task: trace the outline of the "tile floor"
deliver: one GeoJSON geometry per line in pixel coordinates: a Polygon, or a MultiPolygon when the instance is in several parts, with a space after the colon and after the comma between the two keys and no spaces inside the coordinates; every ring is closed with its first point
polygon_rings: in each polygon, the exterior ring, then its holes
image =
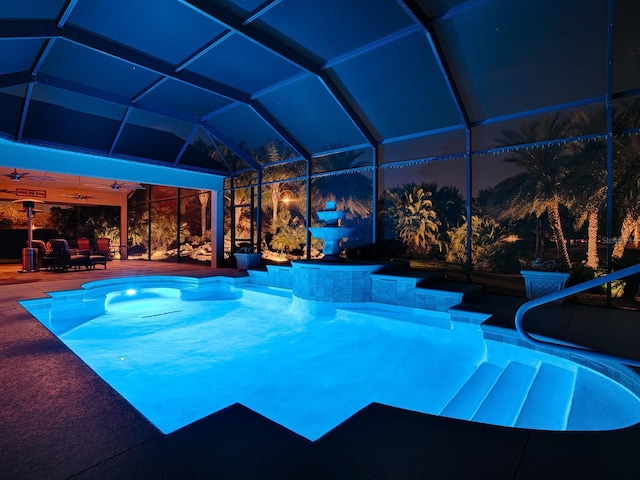
{"type": "MultiPolygon", "coordinates": [[[[640,463],[637,456],[640,443],[640,425],[610,432],[550,432],[503,428],[421,414],[373,403],[315,442],[311,442],[237,404],[168,435],[163,435],[16,302],[21,299],[43,297],[47,291],[75,289],[87,281],[117,276],[182,274],[200,277],[214,274],[241,275],[237,270],[216,270],[196,266],[133,261],[110,261],[106,269],[61,273],[39,272],[20,274],[18,264],[0,264],[0,477],[10,479],[205,479],[434,479],[597,478],[640,479],[640,463]]],[[[532,330],[640,358],[640,313],[566,304],[561,307],[544,308],[528,319],[532,330]]],[[[485,295],[476,307],[496,312],[489,322],[508,327],[521,298],[485,295]]]]}

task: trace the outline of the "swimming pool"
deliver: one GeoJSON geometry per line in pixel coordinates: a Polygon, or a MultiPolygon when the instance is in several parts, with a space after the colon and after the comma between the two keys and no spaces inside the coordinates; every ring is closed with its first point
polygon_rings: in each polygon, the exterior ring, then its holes
{"type": "Polygon", "coordinates": [[[640,422],[639,381],[633,370],[572,356],[572,360],[517,345],[523,343],[514,332],[451,321],[449,314],[373,303],[327,304],[298,299],[287,290],[251,285],[245,279],[169,277],[142,277],[91,282],[78,291],[52,292],[50,298],[19,302],[164,433],[169,433],[232,404],[242,404],[309,439],[318,438],[373,401],[425,413],[513,427],[555,430],[601,430],[621,428],[640,422]]]}

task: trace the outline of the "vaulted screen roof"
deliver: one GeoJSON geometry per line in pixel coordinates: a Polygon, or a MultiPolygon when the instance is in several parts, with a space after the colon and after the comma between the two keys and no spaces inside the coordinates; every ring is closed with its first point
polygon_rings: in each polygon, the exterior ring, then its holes
{"type": "Polygon", "coordinates": [[[224,175],[277,162],[307,160],[342,151],[370,150],[370,161],[380,163],[465,152],[465,132],[497,124],[544,113],[581,107],[602,108],[607,100],[640,94],[640,35],[636,26],[640,11],[637,0],[616,1],[612,43],[608,26],[609,6],[606,0],[283,0],[32,0],[26,1],[0,0],[0,135],[15,142],[53,146],[131,160],[224,175]],[[278,144],[277,157],[266,152],[266,144],[278,144]]]}

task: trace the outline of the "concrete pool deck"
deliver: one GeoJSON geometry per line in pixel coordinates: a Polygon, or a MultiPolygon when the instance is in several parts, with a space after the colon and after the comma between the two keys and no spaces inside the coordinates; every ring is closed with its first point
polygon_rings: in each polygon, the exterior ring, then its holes
{"type": "MultiPolygon", "coordinates": [[[[0,264],[0,477],[16,479],[127,479],[142,478],[290,479],[555,478],[640,478],[637,449],[640,444],[640,425],[611,432],[550,432],[503,428],[421,414],[376,404],[367,407],[315,442],[308,441],[237,403],[169,435],[162,434],[16,302],[21,299],[45,297],[45,292],[76,289],[85,282],[119,276],[144,275],[183,275],[199,277],[214,275],[244,275],[236,270],[216,270],[205,267],[140,261],[111,261],[106,270],[18,273],[20,264],[0,264]]],[[[640,358],[640,313],[567,304],[540,309],[526,318],[534,331],[570,341],[576,341],[640,358]]],[[[507,327],[523,298],[486,295],[474,305],[479,309],[490,309],[497,314],[489,322],[507,327]]]]}

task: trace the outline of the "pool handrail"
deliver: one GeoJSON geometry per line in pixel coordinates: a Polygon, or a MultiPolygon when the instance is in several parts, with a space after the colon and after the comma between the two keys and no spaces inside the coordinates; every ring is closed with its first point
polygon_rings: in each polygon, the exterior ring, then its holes
{"type": "Polygon", "coordinates": [[[526,331],[523,325],[524,315],[531,309],[547,303],[553,302],[584,291],[640,272],[640,262],[638,264],[615,271],[604,276],[595,278],[530,300],[523,304],[517,311],[515,315],[515,328],[524,339],[532,344],[545,346],[571,353],[576,353],[609,361],[617,362],[640,367],[640,360],[600,352],[584,346],[566,344],[534,338],[530,333],[526,331]]]}

